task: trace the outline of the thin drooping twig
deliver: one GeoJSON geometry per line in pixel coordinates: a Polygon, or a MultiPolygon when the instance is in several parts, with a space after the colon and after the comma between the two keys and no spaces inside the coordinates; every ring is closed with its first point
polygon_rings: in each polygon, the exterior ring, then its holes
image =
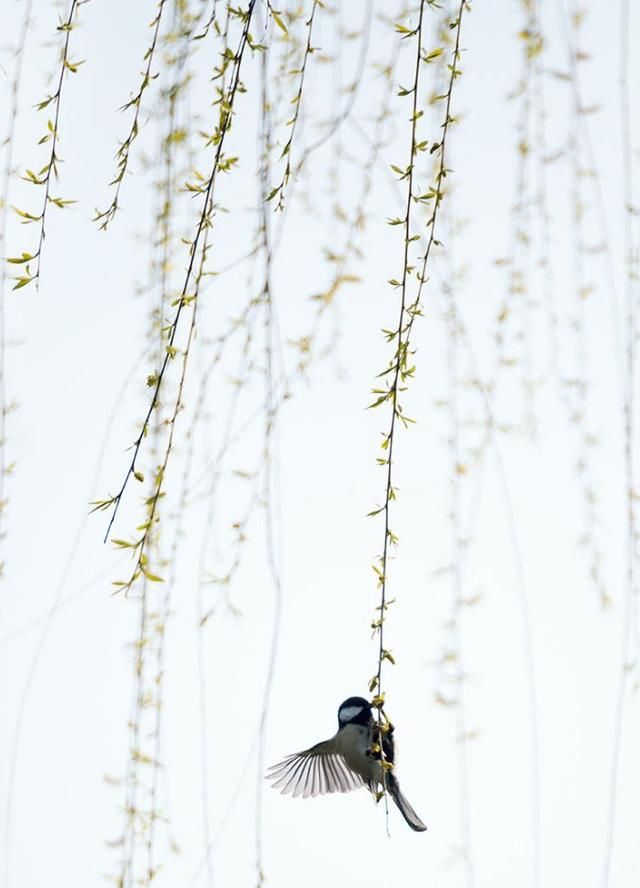
{"type": "MultiPolygon", "coordinates": [[[[10,103],[7,128],[3,143],[5,147],[5,163],[0,194],[0,256],[6,256],[6,242],[11,181],[13,172],[13,161],[16,125],[27,34],[30,26],[33,0],[26,1],[16,49],[14,70],[10,88],[10,103]]],[[[7,262],[0,260],[0,540],[4,539],[4,521],[7,503],[5,498],[7,467],[6,432],[7,403],[5,353],[6,346],[5,327],[5,289],[7,282],[7,262]]],[[[0,579],[3,573],[4,562],[0,557],[0,579]]]]}
{"type": "MultiPolygon", "coordinates": [[[[11,830],[14,796],[22,734],[22,727],[28,703],[44,651],[55,620],[64,604],[95,587],[96,583],[106,574],[104,569],[71,593],[64,595],[65,588],[79,552],[83,535],[86,528],[87,517],[85,514],[76,528],[74,537],[50,606],[44,614],[10,634],[0,639],[0,643],[24,632],[41,625],[42,627],[23,687],[15,723],[11,747],[8,785],[6,797],[5,818],[5,886],[10,886],[11,830]]],[[[105,424],[105,429],[95,464],[93,481],[90,486],[89,495],[94,495],[101,472],[115,415],[125,391],[131,382],[142,359],[140,356],[126,375],[118,392],[105,424]]],[[[106,570],[111,573],[110,565],[106,570]]]]}
{"type": "Polygon", "coordinates": [[[369,47],[371,27],[373,16],[373,0],[366,0],[362,30],[362,37],[356,72],[349,98],[344,107],[332,121],[327,129],[321,136],[305,149],[295,168],[295,177],[299,174],[305,164],[313,153],[320,148],[336,134],[342,125],[352,113],[361,85],[364,81],[364,71],[369,47]]]}
{"type": "MultiPolygon", "coordinates": [[[[465,606],[463,573],[468,549],[469,537],[464,534],[462,523],[462,486],[466,473],[462,449],[464,421],[461,414],[460,393],[461,362],[460,355],[461,322],[459,316],[457,281],[461,275],[455,265],[450,247],[446,255],[445,273],[440,284],[445,302],[443,314],[447,330],[448,410],[449,418],[448,440],[449,448],[451,560],[452,594],[451,609],[447,624],[452,646],[451,654],[455,671],[455,709],[459,788],[460,834],[461,853],[464,863],[466,888],[474,888],[476,881],[472,855],[470,787],[468,754],[469,736],[466,695],[465,650],[462,614],[465,606]]],[[[445,220],[447,224],[447,244],[454,240],[455,224],[452,215],[452,202],[448,200],[445,220]]]]}
{"type": "MultiPolygon", "coordinates": [[[[156,341],[157,348],[162,348],[161,320],[170,301],[169,273],[173,222],[173,198],[177,176],[175,159],[176,149],[172,136],[175,131],[178,99],[189,80],[187,69],[191,44],[190,38],[199,21],[185,22],[186,8],[177,4],[173,11],[172,29],[180,28],[180,46],[175,64],[175,72],[161,96],[161,110],[166,118],[166,128],[160,151],[160,156],[164,171],[159,200],[158,226],[159,236],[154,243],[159,251],[159,260],[152,261],[152,271],[159,267],[159,285],[158,316],[160,320],[160,334],[156,341]]],[[[165,702],[164,698],[167,627],[176,580],[182,513],[180,511],[169,561],[169,575],[159,602],[158,613],[151,634],[156,643],[151,645],[151,653],[155,653],[155,669],[148,682],[149,695],[154,701],[153,748],[150,754],[152,770],[146,843],[147,847],[146,876],[149,882],[153,881],[161,867],[156,861],[156,826],[163,820],[168,824],[168,812],[160,810],[160,774],[165,774],[163,756],[165,702]]],[[[151,54],[157,38],[162,5],[158,13],[151,54]]],[[[140,108],[139,103],[136,109],[136,120],[140,108]]],[[[150,74],[150,60],[146,76],[150,74]]]]}
{"type": "MultiPolygon", "coordinates": [[[[282,582],[276,550],[273,481],[273,445],[277,412],[275,389],[274,341],[276,332],[275,313],[272,285],[272,265],[273,259],[270,220],[267,204],[267,192],[270,170],[270,157],[272,134],[268,85],[268,59],[264,55],[261,68],[262,96],[262,149],[261,177],[262,201],[261,222],[264,263],[264,277],[262,295],[265,311],[264,335],[265,339],[265,361],[266,367],[264,412],[265,416],[263,457],[264,461],[264,476],[263,497],[266,511],[265,520],[266,547],[268,568],[274,592],[274,605],[271,637],[258,733],[257,755],[255,843],[257,884],[261,886],[265,880],[263,857],[262,817],[264,778],[266,733],[279,639],[283,597],[282,582]]],[[[309,28],[309,40],[311,31],[311,22],[309,28]]]]}
{"type": "Polygon", "coordinates": [[[499,425],[494,414],[490,389],[482,380],[478,361],[465,325],[460,317],[458,329],[473,365],[476,384],[482,398],[487,430],[487,437],[494,450],[499,483],[508,525],[511,548],[516,574],[516,587],[522,627],[523,649],[530,717],[531,769],[533,824],[533,886],[540,886],[542,844],[541,837],[541,786],[539,712],[536,673],[536,663],[525,566],[513,501],[513,497],[498,435],[499,425]]]}
{"type": "MultiPolygon", "coordinates": [[[[300,351],[298,370],[304,374],[316,355],[316,345],[320,335],[322,322],[339,292],[345,284],[354,283],[360,279],[355,275],[349,273],[349,261],[354,259],[359,253],[358,239],[362,236],[367,201],[371,194],[376,168],[376,161],[382,146],[385,124],[389,115],[389,105],[395,83],[394,75],[400,50],[399,41],[394,41],[389,58],[384,67],[386,83],[380,110],[376,118],[374,131],[367,158],[363,167],[363,174],[359,195],[343,238],[344,245],[337,260],[329,283],[324,286],[322,291],[312,296],[317,306],[311,330],[296,342],[300,351]]],[[[385,171],[389,170],[385,163],[385,171]]],[[[399,184],[393,179],[394,185],[399,184]]]]}
{"type": "Polygon", "coordinates": [[[256,0],[250,0],[247,11],[242,14],[243,26],[237,49],[233,57],[233,66],[229,86],[220,102],[220,112],[218,124],[211,141],[215,146],[213,162],[205,186],[192,186],[191,190],[203,194],[203,204],[193,239],[189,245],[189,260],[176,311],[169,327],[165,354],[159,370],[150,380],[152,384],[152,396],[139,433],[133,444],[133,454],[120,488],[115,495],[94,504],[96,510],[112,509],[104,539],[108,538],[129,480],[137,473],[137,460],[140,449],[147,432],[152,413],[157,405],[160,390],[170,361],[176,354],[175,342],[183,309],[197,299],[199,279],[195,281],[195,292],[190,296],[188,292],[194,275],[196,256],[205,232],[209,230],[214,186],[221,167],[224,143],[232,123],[234,103],[239,86],[242,61],[248,41],[249,29],[256,0]]]}
{"type": "Polygon", "coordinates": [[[50,193],[52,177],[58,178],[58,163],[60,159],[57,153],[59,134],[59,122],[64,79],[67,72],[76,73],[81,62],[71,62],[69,55],[70,34],[74,27],[73,21],[81,0],[71,0],[67,19],[58,26],[57,30],[64,33],[64,37],[57,83],[55,92],[37,105],[38,110],[43,110],[53,103],[54,112],[53,119],[47,122],[47,132],[39,142],[50,142],[50,149],[48,161],[37,173],[27,170],[24,178],[33,184],[45,188],[40,214],[36,216],[24,211],[14,208],[18,215],[24,223],[39,223],[39,236],[36,252],[32,254],[26,253],[10,261],[25,266],[24,272],[16,278],[15,290],[35,281],[38,286],[40,275],[42,252],[46,235],[46,221],[49,205],[53,204],[61,209],[73,202],[59,197],[52,197],[50,193]],[[32,274],[28,262],[36,261],[35,269],[32,274]]]}
{"type": "Polygon", "coordinates": [[[635,405],[635,389],[637,326],[637,255],[634,251],[632,218],[634,191],[630,121],[629,62],[629,41],[630,37],[629,16],[630,7],[629,0],[621,0],[620,43],[620,64],[619,75],[623,185],[624,189],[624,242],[627,266],[625,296],[626,333],[625,346],[624,427],[624,457],[626,496],[626,537],[624,602],[621,617],[620,649],[610,768],[604,857],[602,875],[602,888],[609,888],[615,836],[623,731],[630,670],[632,628],[636,623],[635,619],[637,523],[635,481],[636,468],[635,447],[636,424],[635,405]]]}
{"type": "Polygon", "coordinates": [[[121,112],[134,108],[134,114],[128,134],[119,146],[116,155],[116,162],[117,168],[113,179],[109,184],[116,187],[110,204],[105,211],[96,211],[94,221],[99,222],[100,230],[106,230],[118,211],[120,192],[128,167],[131,149],[139,133],[139,121],[144,93],[151,84],[153,77],[151,69],[155,54],[159,36],[161,22],[166,0],[159,0],[156,15],[150,25],[153,30],[150,45],[146,51],[144,57],[146,64],[137,92],[120,108],[121,112]]]}
{"type": "Polygon", "coordinates": [[[286,158],[282,178],[279,184],[266,195],[266,200],[270,201],[278,196],[277,210],[283,210],[285,193],[292,172],[291,153],[300,114],[304,84],[308,61],[311,55],[315,50],[311,43],[316,10],[321,3],[317,0],[312,0],[313,4],[307,24],[307,39],[301,65],[299,71],[299,78],[297,92],[292,101],[295,107],[292,119],[288,122],[290,126],[290,133],[281,154],[281,158],[286,158]]]}
{"type": "Polygon", "coordinates": [[[392,377],[385,390],[375,389],[373,393],[378,396],[371,407],[391,402],[391,415],[388,430],[383,436],[382,447],[386,455],[377,461],[386,468],[385,498],[383,505],[369,514],[376,515],[382,513],[384,517],[384,532],[382,552],[378,564],[373,566],[378,578],[380,593],[379,614],[372,624],[372,628],[378,635],[378,657],[377,670],[369,685],[371,691],[375,691],[374,705],[378,707],[378,727],[381,732],[385,730],[382,709],[384,698],[382,675],[384,660],[395,661],[385,645],[384,630],[387,610],[390,604],[387,594],[387,572],[390,547],[398,542],[390,526],[391,505],[396,495],[393,479],[393,455],[398,420],[406,426],[411,420],[404,414],[399,399],[415,369],[409,362],[413,322],[420,312],[423,287],[427,279],[427,269],[432,247],[439,243],[436,239],[436,225],[439,207],[444,196],[444,183],[447,173],[445,162],[447,136],[452,122],[451,105],[454,81],[459,74],[460,43],[462,19],[467,3],[463,0],[459,5],[457,17],[449,26],[455,33],[455,44],[451,54],[450,74],[445,98],[445,111],[441,139],[432,146],[431,153],[437,155],[435,180],[433,186],[423,195],[414,194],[414,167],[416,155],[426,147],[427,142],[418,142],[416,134],[417,122],[421,116],[418,103],[421,65],[431,60],[432,56],[423,54],[422,33],[425,4],[421,2],[417,27],[413,30],[398,25],[403,37],[416,37],[417,46],[413,86],[402,94],[412,93],[411,141],[409,162],[405,169],[394,168],[407,183],[407,194],[404,218],[391,220],[391,224],[401,224],[404,232],[403,269],[401,281],[391,280],[390,284],[400,290],[400,308],[397,326],[391,331],[385,331],[388,341],[396,342],[393,360],[383,375],[392,377]],[[411,224],[411,211],[413,202],[426,203],[433,200],[431,215],[427,223],[428,235],[420,271],[415,274],[419,283],[414,301],[409,302],[409,276],[416,269],[410,263],[410,244],[420,237],[414,234],[411,224]]]}
{"type": "Polygon", "coordinates": [[[402,221],[404,232],[403,263],[399,317],[397,326],[390,338],[398,340],[392,366],[392,381],[386,392],[382,393],[373,406],[391,400],[391,415],[389,429],[382,443],[386,452],[386,484],[384,504],[380,510],[384,516],[384,532],[382,553],[379,568],[374,568],[378,576],[380,591],[379,619],[372,626],[378,633],[378,656],[377,673],[370,685],[370,690],[375,690],[377,697],[382,697],[382,670],[384,660],[390,658],[384,643],[384,626],[386,621],[387,599],[387,569],[389,544],[397,541],[390,528],[390,505],[395,496],[393,481],[393,457],[396,421],[401,414],[398,399],[401,382],[408,378],[406,360],[409,343],[402,338],[407,324],[405,318],[408,302],[409,270],[409,253],[412,235],[411,222],[411,212],[414,195],[413,187],[416,150],[420,75],[422,62],[422,32],[425,3],[421,1],[417,28],[411,34],[416,41],[410,138],[409,161],[406,174],[407,188],[405,215],[402,221]]]}
{"type": "Polygon", "coordinates": [[[584,112],[585,105],[583,100],[581,79],[579,72],[579,60],[569,28],[567,9],[563,8],[564,14],[560,16],[566,44],[570,69],[570,84],[584,148],[592,174],[590,178],[594,202],[597,209],[596,218],[602,235],[605,270],[609,295],[608,301],[615,352],[618,359],[617,366],[620,391],[622,395],[626,384],[626,375],[625,352],[621,329],[619,299],[616,284],[616,277],[603,188],[598,170],[598,164],[587,116],[584,112]]]}

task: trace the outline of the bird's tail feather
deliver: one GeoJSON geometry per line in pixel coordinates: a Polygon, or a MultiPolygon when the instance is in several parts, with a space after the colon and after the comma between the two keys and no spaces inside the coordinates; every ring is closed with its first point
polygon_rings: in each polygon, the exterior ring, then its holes
{"type": "Polygon", "coordinates": [[[396,778],[391,772],[386,775],[386,784],[390,794],[409,826],[416,831],[425,831],[427,828],[402,793],[396,778]]]}

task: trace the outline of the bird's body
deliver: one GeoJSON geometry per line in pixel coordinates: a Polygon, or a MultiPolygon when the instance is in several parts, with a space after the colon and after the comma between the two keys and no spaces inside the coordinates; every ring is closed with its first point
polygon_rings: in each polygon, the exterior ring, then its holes
{"type": "Polygon", "coordinates": [[[379,758],[375,758],[373,754],[362,756],[362,749],[370,750],[373,743],[372,731],[368,727],[352,724],[346,724],[342,729],[338,731],[334,738],[335,745],[351,770],[359,774],[367,785],[371,788],[375,787],[383,781],[382,770],[379,758]]]}
{"type": "Polygon", "coordinates": [[[365,785],[374,794],[380,786],[388,791],[411,828],[417,831],[425,831],[426,827],[402,794],[395,773],[395,750],[393,726],[389,724],[382,731],[373,716],[371,706],[364,698],[350,697],[342,703],[338,712],[339,728],[333,737],[299,753],[290,756],[270,769],[267,776],[283,794],[306,797],[335,792],[347,792],[365,785]],[[380,750],[380,736],[383,754],[380,750]]]}

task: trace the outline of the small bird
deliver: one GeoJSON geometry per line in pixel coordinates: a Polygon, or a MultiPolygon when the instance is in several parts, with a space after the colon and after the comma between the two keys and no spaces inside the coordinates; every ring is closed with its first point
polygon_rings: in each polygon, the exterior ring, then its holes
{"type": "Polygon", "coordinates": [[[379,784],[387,789],[409,826],[416,831],[426,831],[426,827],[401,792],[395,773],[394,729],[390,723],[381,731],[373,715],[371,704],[363,697],[349,697],[340,706],[338,712],[338,730],[334,736],[303,751],[289,756],[269,769],[266,776],[281,793],[304,798],[336,792],[346,792],[365,786],[376,795],[379,784]],[[378,737],[382,736],[382,750],[387,767],[383,768],[378,737]]]}

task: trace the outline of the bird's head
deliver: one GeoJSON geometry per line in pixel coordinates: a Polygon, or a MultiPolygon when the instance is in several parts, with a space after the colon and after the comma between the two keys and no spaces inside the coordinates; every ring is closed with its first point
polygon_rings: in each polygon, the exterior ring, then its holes
{"type": "Polygon", "coordinates": [[[367,726],[370,722],[372,712],[370,703],[364,698],[360,697],[349,697],[339,706],[338,715],[339,727],[341,728],[348,724],[354,724],[367,726]]]}

